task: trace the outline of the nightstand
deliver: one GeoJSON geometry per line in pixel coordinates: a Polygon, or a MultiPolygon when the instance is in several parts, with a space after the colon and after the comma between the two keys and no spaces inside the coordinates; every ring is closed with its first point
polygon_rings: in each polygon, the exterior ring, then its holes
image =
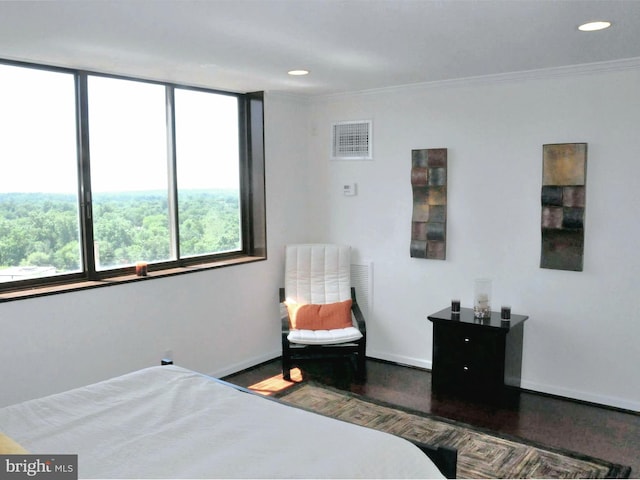
{"type": "Polygon", "coordinates": [[[459,314],[452,313],[451,308],[447,308],[427,317],[433,324],[432,392],[436,393],[445,392],[455,392],[464,394],[473,398],[503,398],[507,392],[508,387],[520,387],[524,322],[529,317],[522,315],[512,315],[509,322],[501,320],[499,312],[492,312],[491,318],[475,319],[473,309],[462,307],[459,314]]]}

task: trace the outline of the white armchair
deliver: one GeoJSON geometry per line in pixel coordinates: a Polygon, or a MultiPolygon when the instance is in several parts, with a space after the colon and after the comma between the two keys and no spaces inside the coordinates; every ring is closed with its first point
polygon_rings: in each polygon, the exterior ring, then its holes
{"type": "Polygon", "coordinates": [[[282,332],[282,370],[284,379],[290,380],[290,370],[298,360],[348,355],[356,360],[356,375],[359,380],[365,377],[366,327],[364,318],[356,300],[355,289],[351,286],[350,269],[350,246],[324,244],[300,244],[285,247],[285,287],[280,289],[282,332]]]}

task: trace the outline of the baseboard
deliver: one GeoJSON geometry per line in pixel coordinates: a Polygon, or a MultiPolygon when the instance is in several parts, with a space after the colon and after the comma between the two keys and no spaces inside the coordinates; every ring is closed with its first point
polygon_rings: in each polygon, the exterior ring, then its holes
{"type": "Polygon", "coordinates": [[[432,362],[419,358],[417,358],[388,353],[389,352],[385,352],[367,351],[367,358],[377,359],[394,363],[407,366],[416,367],[424,369],[431,370],[432,366],[432,362]]]}
{"type": "Polygon", "coordinates": [[[213,372],[207,375],[218,378],[219,378],[248,369],[255,366],[272,360],[281,356],[282,352],[278,350],[248,359],[234,364],[228,365],[213,372]]]}
{"type": "Polygon", "coordinates": [[[526,390],[536,393],[546,394],[564,398],[596,405],[606,407],[628,411],[634,413],[640,413],[640,403],[614,397],[569,389],[550,385],[527,381],[522,378],[520,388],[526,390]]]}

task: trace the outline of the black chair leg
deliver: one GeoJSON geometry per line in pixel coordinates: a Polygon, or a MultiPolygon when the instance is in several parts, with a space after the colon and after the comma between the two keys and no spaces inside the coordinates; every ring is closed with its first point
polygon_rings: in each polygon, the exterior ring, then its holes
{"type": "Polygon", "coordinates": [[[291,368],[291,363],[289,358],[285,355],[283,355],[282,358],[282,375],[284,380],[289,381],[291,380],[291,376],[290,372],[291,368]]]}
{"type": "Polygon", "coordinates": [[[282,371],[283,379],[287,381],[291,381],[290,371],[292,366],[291,363],[290,349],[288,341],[283,332],[282,341],[282,371]]]}
{"type": "Polygon", "coordinates": [[[366,368],[364,364],[358,359],[357,362],[356,381],[359,382],[364,382],[366,379],[366,368]]]}
{"type": "Polygon", "coordinates": [[[356,365],[357,368],[356,377],[358,381],[364,381],[366,378],[366,348],[363,346],[360,347],[357,354],[356,365]]]}

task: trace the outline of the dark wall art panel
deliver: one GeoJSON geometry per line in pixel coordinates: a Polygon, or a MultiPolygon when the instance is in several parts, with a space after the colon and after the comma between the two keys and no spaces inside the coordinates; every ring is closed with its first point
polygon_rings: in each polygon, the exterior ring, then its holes
{"type": "Polygon", "coordinates": [[[447,180],[447,149],[442,147],[437,149],[424,149],[412,150],[411,182],[413,194],[413,205],[410,252],[411,257],[444,260],[446,256],[447,180]]]}
{"type": "Polygon", "coordinates": [[[544,268],[575,271],[583,271],[584,228],[586,189],[587,143],[570,143],[568,144],[553,144],[543,145],[543,173],[541,199],[542,210],[541,215],[542,238],[540,267],[544,268]]]}

